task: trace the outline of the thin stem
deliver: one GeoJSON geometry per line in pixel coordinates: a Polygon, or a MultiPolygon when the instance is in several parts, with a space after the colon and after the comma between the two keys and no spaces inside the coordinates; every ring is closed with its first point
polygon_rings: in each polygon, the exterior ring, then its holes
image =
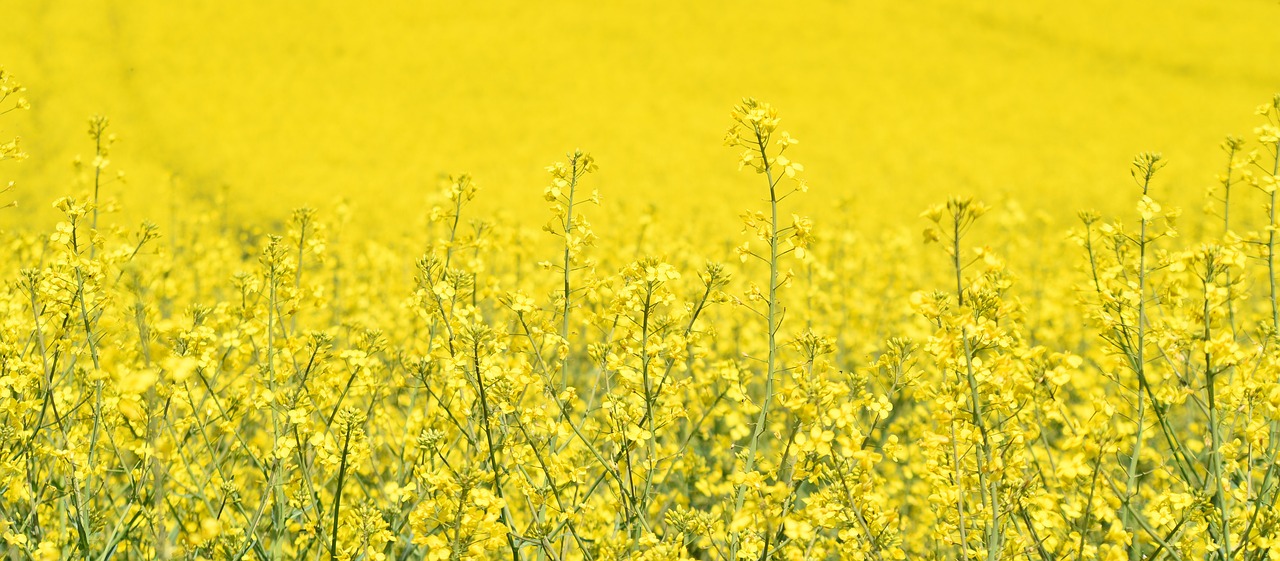
{"type": "Polygon", "coordinates": [[[1208,343],[1212,340],[1211,325],[1209,284],[1212,280],[1212,272],[1214,265],[1211,255],[1207,264],[1207,274],[1202,286],[1204,298],[1202,313],[1203,317],[1203,338],[1205,343],[1204,362],[1206,381],[1209,429],[1211,441],[1211,458],[1215,490],[1215,500],[1220,516],[1220,557],[1225,561],[1230,561],[1232,556],[1230,536],[1230,516],[1226,499],[1226,489],[1224,483],[1222,465],[1222,437],[1219,424],[1219,413],[1216,398],[1215,375],[1208,343]]]}
{"type": "Polygon", "coordinates": [[[514,539],[515,529],[510,512],[503,495],[503,490],[500,468],[496,458],[495,444],[493,439],[489,406],[479,358],[479,337],[473,337],[472,362],[482,409],[483,425],[488,451],[488,460],[493,472],[494,480],[493,484],[495,494],[503,504],[503,512],[505,521],[508,527],[507,539],[513,561],[520,561],[519,551],[514,539]]]}
{"type": "MultiPolygon", "coordinates": [[[[754,130],[756,146],[763,160],[763,170],[769,186],[770,202],[770,268],[769,279],[767,323],[768,351],[764,391],[760,411],[756,419],[747,453],[744,471],[749,473],[754,469],[761,438],[767,427],[768,416],[773,394],[773,389],[777,356],[777,340],[779,306],[777,295],[779,270],[778,199],[776,193],[776,183],[773,178],[771,162],[766,151],[767,140],[765,132],[757,125],[754,130]]],[[[738,489],[735,503],[734,516],[741,510],[745,502],[746,486],[741,484],[738,489]]]]}
{"type": "Polygon", "coordinates": [[[336,561],[338,554],[338,536],[339,530],[342,493],[345,480],[351,433],[354,427],[349,423],[345,432],[343,447],[340,460],[340,465],[334,501],[335,501],[332,516],[332,526],[331,531],[332,535],[330,553],[330,561],[336,561]]]}
{"type": "MultiPolygon", "coordinates": [[[[566,345],[569,341],[571,324],[571,267],[572,263],[571,240],[574,228],[573,218],[576,190],[578,183],[578,170],[579,162],[576,155],[570,159],[571,168],[568,197],[565,206],[565,217],[563,230],[565,242],[562,264],[563,282],[563,298],[561,336],[566,345]]],[[[567,389],[569,372],[569,358],[567,354],[561,362],[561,376],[559,392],[563,393],[567,389]]]]}

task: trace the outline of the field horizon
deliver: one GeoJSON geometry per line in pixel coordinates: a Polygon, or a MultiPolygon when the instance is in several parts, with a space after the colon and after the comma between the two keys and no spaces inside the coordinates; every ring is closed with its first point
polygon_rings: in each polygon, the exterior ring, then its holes
{"type": "MultiPolygon", "coordinates": [[[[1086,207],[1114,210],[1109,194],[1124,187],[1129,156],[1152,149],[1170,158],[1166,176],[1177,205],[1196,206],[1220,167],[1215,147],[1226,134],[1248,134],[1250,109],[1280,84],[1266,23],[1280,16],[1280,4],[1255,0],[1219,6],[1190,0],[1155,5],[1029,2],[1015,9],[942,1],[905,5],[882,2],[657,6],[624,3],[585,11],[573,2],[493,3],[483,8],[384,5],[346,13],[338,2],[320,2],[304,12],[284,5],[204,3],[175,6],[156,1],[126,9],[106,1],[24,2],[6,9],[0,40],[8,68],[28,81],[33,110],[10,116],[5,126],[24,138],[32,158],[10,172],[26,212],[52,221],[49,194],[72,182],[68,161],[88,151],[80,135],[84,117],[107,114],[120,138],[114,159],[132,180],[118,195],[135,220],[165,212],[176,202],[228,193],[230,209],[247,220],[279,219],[298,206],[328,207],[340,197],[351,201],[373,229],[416,222],[441,175],[469,172],[484,188],[481,209],[530,208],[540,199],[543,167],[575,147],[591,151],[601,162],[597,183],[606,200],[623,201],[635,210],[656,202],[668,213],[723,209],[715,219],[730,224],[744,208],[734,168],[723,165],[723,109],[750,95],[787,107],[788,128],[805,142],[810,182],[832,198],[854,200],[869,228],[909,221],[927,205],[954,192],[994,201],[1009,199],[1064,223],[1086,207]]],[[[824,204],[809,210],[824,219],[824,204]]]]}

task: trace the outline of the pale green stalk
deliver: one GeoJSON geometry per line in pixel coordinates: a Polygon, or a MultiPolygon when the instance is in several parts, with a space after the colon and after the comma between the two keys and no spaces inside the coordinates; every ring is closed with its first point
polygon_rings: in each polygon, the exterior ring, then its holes
{"type": "MultiPolygon", "coordinates": [[[[778,352],[776,338],[779,326],[779,304],[777,296],[779,269],[779,245],[778,210],[779,198],[776,190],[777,184],[772,175],[772,164],[766,153],[767,138],[757,125],[754,131],[757,148],[763,160],[763,170],[769,186],[770,195],[769,284],[766,321],[768,330],[768,350],[764,391],[761,403],[761,408],[756,420],[747,452],[744,471],[750,473],[754,468],[761,437],[767,428],[768,415],[772,400],[776,364],[778,352]]],[[[735,502],[734,518],[742,508],[745,502],[746,486],[741,484],[737,491],[735,502]]]]}

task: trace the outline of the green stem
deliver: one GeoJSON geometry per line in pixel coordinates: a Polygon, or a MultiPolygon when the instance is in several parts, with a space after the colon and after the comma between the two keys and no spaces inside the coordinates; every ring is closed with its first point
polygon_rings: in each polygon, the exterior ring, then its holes
{"type": "Polygon", "coordinates": [[[488,451],[488,460],[493,472],[494,480],[493,484],[495,494],[502,503],[504,519],[508,528],[507,539],[513,561],[520,561],[519,551],[514,539],[515,529],[510,511],[504,497],[499,465],[496,458],[495,444],[493,439],[490,415],[486,391],[479,359],[479,338],[473,338],[473,367],[482,409],[483,425],[488,451]]]}
{"type": "Polygon", "coordinates": [[[1215,376],[1208,344],[1211,340],[1211,323],[1208,284],[1212,279],[1212,270],[1214,266],[1210,256],[1206,278],[1204,282],[1203,325],[1203,336],[1206,347],[1204,359],[1207,393],[1208,418],[1211,441],[1211,457],[1214,481],[1216,503],[1220,516],[1220,556],[1225,561],[1230,561],[1232,555],[1230,543],[1230,516],[1226,499],[1227,488],[1224,484],[1222,465],[1222,438],[1219,427],[1219,414],[1216,399],[1215,376]]]}
{"type": "Polygon", "coordinates": [[[350,438],[353,427],[348,425],[345,432],[343,448],[342,450],[333,510],[332,517],[330,561],[336,561],[338,553],[338,536],[339,530],[342,493],[345,480],[349,450],[350,438]]]}
{"type": "MultiPolygon", "coordinates": [[[[744,471],[748,473],[754,469],[761,438],[767,427],[767,421],[772,399],[777,353],[776,337],[779,325],[778,316],[779,306],[777,295],[779,270],[778,199],[776,192],[776,184],[772,175],[772,167],[766,151],[767,140],[766,135],[757,125],[755,129],[756,146],[763,160],[763,171],[769,184],[770,204],[770,263],[767,322],[768,352],[764,390],[760,411],[756,419],[747,453],[744,471]]],[[[733,515],[735,517],[745,504],[746,485],[740,485],[737,491],[733,515]]]]}

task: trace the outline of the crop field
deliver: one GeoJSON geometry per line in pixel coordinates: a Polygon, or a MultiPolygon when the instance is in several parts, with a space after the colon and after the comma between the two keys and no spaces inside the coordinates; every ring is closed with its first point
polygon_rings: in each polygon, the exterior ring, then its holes
{"type": "Polygon", "coordinates": [[[408,3],[19,0],[0,5],[0,521],[0,560],[605,561],[609,560],[1270,561],[1280,559],[1280,94],[1280,4],[1270,0],[1130,2],[809,1],[408,3]]]}

